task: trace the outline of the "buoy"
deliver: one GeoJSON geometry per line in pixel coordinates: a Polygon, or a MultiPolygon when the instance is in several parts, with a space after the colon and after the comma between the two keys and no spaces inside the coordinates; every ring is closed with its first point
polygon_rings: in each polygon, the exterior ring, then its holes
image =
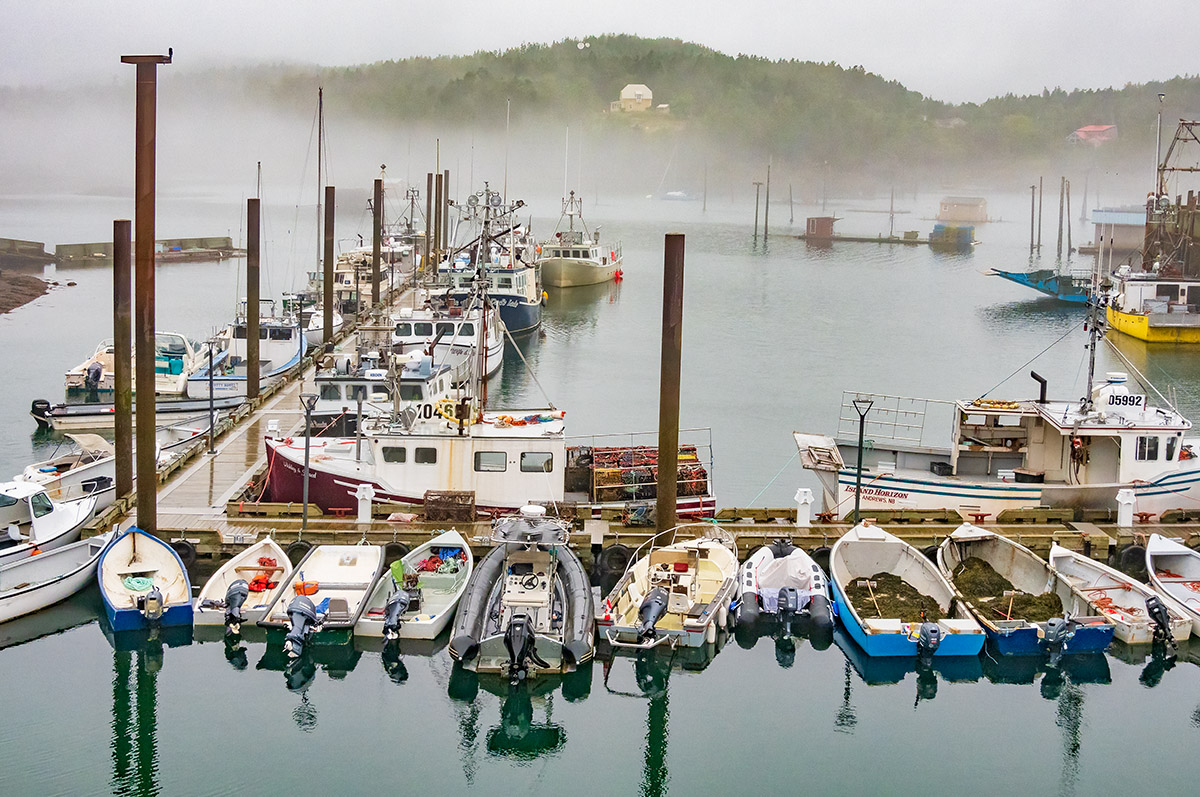
{"type": "Polygon", "coordinates": [[[717,634],[716,626],[715,623],[710,622],[706,630],[706,642],[711,643],[715,643],[717,634]]]}

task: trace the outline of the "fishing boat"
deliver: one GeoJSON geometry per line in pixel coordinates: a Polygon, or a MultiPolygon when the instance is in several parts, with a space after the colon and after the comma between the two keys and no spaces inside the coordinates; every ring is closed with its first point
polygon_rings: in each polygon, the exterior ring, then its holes
{"type": "Polygon", "coordinates": [[[292,565],[283,549],[270,537],[266,537],[248,546],[220,567],[204,585],[194,603],[194,625],[225,625],[228,634],[240,633],[242,623],[257,623],[266,609],[279,595],[292,573],[292,565]]]}
{"type": "Polygon", "coordinates": [[[739,626],[752,626],[764,615],[776,618],[787,627],[794,618],[806,617],[810,620],[811,633],[827,636],[832,632],[834,621],[828,578],[818,564],[802,549],[793,545],[789,538],[781,538],[754,551],[741,566],[737,581],[735,617],[739,626]]]}
{"type": "MultiPolygon", "coordinates": [[[[155,394],[160,395],[182,395],[185,391],[187,379],[206,362],[207,352],[201,350],[198,344],[181,334],[172,332],[157,332],[155,336],[155,394]]],[[[68,395],[75,393],[111,395],[115,389],[115,376],[114,367],[115,347],[112,339],[101,341],[90,358],[65,373],[65,387],[68,395]]],[[[130,365],[132,375],[134,365],[132,359],[130,365]]]]}
{"type": "Polygon", "coordinates": [[[543,506],[527,505],[516,515],[499,518],[493,524],[491,538],[494,546],[479,562],[466,585],[453,626],[449,648],[451,656],[469,671],[504,674],[513,685],[534,674],[570,672],[591,659],[594,652],[593,629],[593,600],[587,572],[569,545],[571,527],[560,519],[547,517],[543,506]]]}
{"type": "Polygon", "coordinates": [[[1168,607],[1190,619],[1193,633],[1200,636],[1200,553],[1176,541],[1158,534],[1151,534],[1146,546],[1146,567],[1150,580],[1150,584],[1168,607]]]}
{"type": "Polygon", "coordinates": [[[1072,304],[1085,304],[1088,300],[1088,293],[1091,283],[1090,274],[1064,273],[1050,269],[1041,269],[1028,272],[1011,272],[993,268],[991,273],[1007,280],[1033,289],[1044,295],[1072,304]]]}
{"type": "MultiPolygon", "coordinates": [[[[246,396],[247,365],[247,307],[243,299],[235,322],[226,326],[214,339],[220,351],[213,359],[211,380],[207,361],[187,379],[187,396],[193,399],[209,398],[209,387],[217,398],[246,396]]],[[[259,356],[260,376],[260,387],[266,387],[283,378],[285,374],[298,365],[305,352],[306,344],[297,319],[291,315],[276,315],[274,300],[266,299],[260,302],[259,356]]]]}
{"type": "Polygon", "coordinates": [[[78,592],[94,579],[99,557],[113,537],[110,532],[0,566],[0,624],[59,603],[78,592]]]}
{"type": "Polygon", "coordinates": [[[114,540],[101,555],[98,565],[98,579],[107,617],[112,629],[117,632],[155,627],[191,626],[193,617],[191,587],[187,571],[180,557],[167,543],[137,527],[131,527],[114,540]]]}
{"type": "Polygon", "coordinates": [[[50,497],[59,501],[71,500],[90,495],[97,496],[97,510],[103,510],[113,503],[115,496],[115,452],[113,444],[98,435],[79,433],[65,435],[72,445],[66,452],[27,466],[14,477],[15,481],[26,482],[41,485],[50,497]]]}
{"type": "Polygon", "coordinates": [[[1159,640],[1185,641],[1191,633],[1191,622],[1189,618],[1167,606],[1155,591],[1118,570],[1082,554],[1053,543],[1047,561],[1072,588],[1083,595],[1096,610],[1110,619],[1114,626],[1114,637],[1126,644],[1151,644],[1159,640]]]}
{"type": "MultiPolygon", "coordinates": [[[[30,414],[41,429],[63,432],[108,429],[114,426],[116,411],[114,403],[52,404],[44,399],[35,399],[31,404],[30,414]]],[[[208,399],[155,401],[156,426],[193,425],[201,414],[206,418],[211,409],[223,417],[243,404],[246,398],[238,396],[213,399],[211,403],[208,399]]],[[[136,417],[136,400],[133,407],[136,417]]]]}
{"type": "Polygon", "coordinates": [[[620,272],[622,263],[621,247],[619,243],[612,249],[602,248],[600,244],[599,227],[590,234],[582,215],[582,202],[572,190],[563,202],[562,214],[554,238],[540,244],[537,265],[541,268],[542,283],[554,287],[571,287],[595,284],[610,281],[620,272]],[[574,228],[578,218],[581,229],[574,228]],[[568,229],[561,229],[565,219],[568,229]]]}
{"type": "Polygon", "coordinates": [[[0,565],[8,564],[35,554],[64,546],[79,539],[83,526],[94,516],[97,498],[91,495],[69,501],[59,502],[51,499],[40,485],[27,482],[0,483],[0,549],[0,565]]]}
{"type": "Polygon", "coordinates": [[[281,583],[275,598],[266,608],[257,624],[269,631],[287,631],[283,647],[290,658],[299,658],[308,645],[320,643],[342,644],[349,641],[354,627],[366,608],[366,597],[382,571],[384,559],[383,547],[373,545],[320,545],[311,549],[295,567],[289,577],[281,583]]]}
{"type": "Polygon", "coordinates": [[[737,590],[738,562],[733,538],[706,536],[655,547],[656,535],[633,553],[625,572],[605,599],[597,617],[597,630],[613,647],[647,649],[662,645],[696,647],[716,641],[718,629],[730,627],[730,610],[737,590]]]}
{"type": "MultiPolygon", "coordinates": [[[[324,310],[320,303],[308,300],[308,296],[302,292],[283,295],[282,310],[285,315],[293,315],[297,319],[308,348],[318,348],[324,344],[324,310]]],[[[332,315],[332,336],[339,334],[345,321],[342,315],[336,308],[332,315]]]]}
{"type": "Polygon", "coordinates": [[[1115,631],[1113,621],[1102,615],[1097,615],[1087,597],[1078,591],[1050,565],[1024,546],[988,530],[964,523],[945,539],[938,548],[937,565],[943,577],[954,585],[956,597],[970,608],[1000,655],[1040,655],[1047,652],[1053,662],[1062,654],[1101,652],[1108,648],[1115,631]],[[1009,584],[1000,594],[970,595],[964,580],[964,566],[980,567],[980,562],[1009,584]],[[1041,596],[1049,592],[1048,602],[1053,606],[1047,619],[1030,620],[1013,607],[1021,593],[1027,596],[1041,596]]]}
{"type": "Polygon", "coordinates": [[[366,609],[354,627],[355,636],[380,637],[390,641],[402,638],[432,640],[439,636],[453,618],[460,599],[466,589],[474,567],[474,558],[468,542],[454,529],[437,535],[395,562],[381,574],[367,600],[366,609]]]}
{"type": "Polygon", "coordinates": [[[830,553],[830,570],[836,614],[855,642],[870,656],[915,656],[922,658],[978,654],[984,644],[985,634],[947,580],[917,548],[878,527],[860,523],[838,539],[830,553]],[[876,588],[884,588],[878,579],[882,575],[894,576],[898,581],[897,589],[910,588],[936,606],[938,618],[930,618],[924,610],[914,617],[893,617],[877,603],[884,595],[876,595],[876,588]],[[855,602],[850,596],[867,589],[866,597],[855,602]]]}
{"type": "Polygon", "coordinates": [[[450,366],[456,384],[469,381],[474,373],[481,369],[486,377],[492,377],[500,368],[503,361],[505,329],[496,305],[482,298],[469,300],[465,306],[430,294],[421,307],[402,307],[392,318],[394,325],[392,348],[395,353],[403,354],[415,351],[431,354],[436,364],[450,366]]]}

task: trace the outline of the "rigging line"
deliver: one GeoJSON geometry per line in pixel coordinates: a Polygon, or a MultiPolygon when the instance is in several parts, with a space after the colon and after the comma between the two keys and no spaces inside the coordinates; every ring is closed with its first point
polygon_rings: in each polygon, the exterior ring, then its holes
{"type": "MultiPolygon", "coordinates": [[[[310,137],[305,150],[305,155],[298,184],[294,218],[292,227],[288,258],[288,265],[289,271],[295,267],[295,253],[298,236],[300,210],[304,188],[304,178],[307,172],[307,168],[313,148],[313,140],[316,135],[318,116],[318,112],[314,112],[313,123],[310,129],[310,137]]],[[[321,222],[318,208],[317,233],[318,253],[322,244],[320,232],[320,226],[321,222]]],[[[318,265],[321,258],[318,255],[318,265]]]]}
{"type": "Polygon", "coordinates": [[[542,394],[548,405],[551,410],[557,410],[554,404],[549,397],[546,391],[537,378],[533,370],[529,365],[523,354],[513,338],[507,327],[503,327],[505,335],[516,351],[529,375],[542,394]]]}
{"type": "Polygon", "coordinates": [[[749,503],[750,506],[754,506],[763,493],[779,478],[788,467],[799,455],[799,449],[797,449],[787,461],[785,464],[765,486],[754,496],[749,503]]]}
{"type": "Polygon", "coordinates": [[[1105,337],[1105,342],[1110,348],[1125,365],[1136,374],[1142,384],[1154,392],[1164,403],[1168,407],[1173,411],[1179,412],[1174,406],[1154,385],[1150,380],[1139,371],[1117,348],[1114,344],[1105,337]]]}
{"type": "Polygon", "coordinates": [[[1040,357],[1071,334],[1077,329],[1086,323],[1086,319],[1067,329],[1065,333],[1042,350],[1005,377],[998,383],[979,396],[980,399],[984,398],[990,393],[1040,357]]]}

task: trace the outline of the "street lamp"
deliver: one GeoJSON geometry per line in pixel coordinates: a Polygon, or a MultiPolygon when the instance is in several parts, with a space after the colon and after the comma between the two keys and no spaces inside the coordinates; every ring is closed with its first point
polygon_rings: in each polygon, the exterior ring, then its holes
{"type": "Polygon", "coordinates": [[[860,514],[861,484],[865,422],[866,415],[874,404],[872,399],[859,397],[853,400],[853,404],[860,418],[858,442],[855,498],[854,507],[854,521],[856,525],[861,521],[860,514]]]}
{"type": "Polygon", "coordinates": [[[300,397],[305,416],[305,438],[302,495],[302,531],[307,529],[309,494],[310,462],[310,445],[312,422],[311,424],[312,413],[318,398],[317,394],[307,393],[302,393],[300,397]]]}

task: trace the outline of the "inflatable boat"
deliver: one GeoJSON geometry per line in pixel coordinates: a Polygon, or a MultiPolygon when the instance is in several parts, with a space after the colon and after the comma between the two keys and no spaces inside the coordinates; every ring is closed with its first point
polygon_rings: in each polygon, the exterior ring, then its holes
{"type": "Polygon", "coordinates": [[[776,618],[790,631],[792,620],[806,617],[810,620],[811,632],[829,636],[834,624],[828,579],[825,573],[809,555],[785,537],[756,550],[742,565],[739,573],[735,609],[736,622],[740,626],[751,626],[764,616],[776,618]]]}

